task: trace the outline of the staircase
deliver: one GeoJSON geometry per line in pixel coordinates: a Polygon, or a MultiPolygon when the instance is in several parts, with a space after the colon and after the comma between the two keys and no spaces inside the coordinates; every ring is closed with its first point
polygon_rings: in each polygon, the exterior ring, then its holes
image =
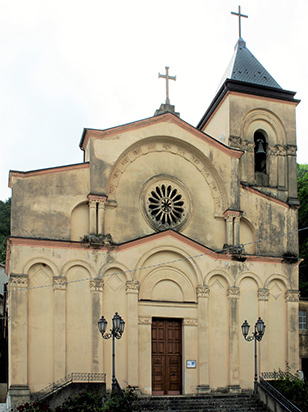
{"type": "Polygon", "coordinates": [[[257,412],[266,412],[267,410],[264,405],[260,404],[258,400],[255,396],[248,394],[239,394],[235,395],[225,394],[210,394],[212,395],[196,396],[167,396],[139,397],[138,404],[141,408],[142,412],[163,412],[167,411],[178,412],[257,412]]]}

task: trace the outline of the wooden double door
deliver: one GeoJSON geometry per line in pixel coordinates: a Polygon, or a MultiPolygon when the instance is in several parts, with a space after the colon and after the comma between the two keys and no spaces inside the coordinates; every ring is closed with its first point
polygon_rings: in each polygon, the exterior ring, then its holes
{"type": "Polygon", "coordinates": [[[181,320],[175,319],[171,319],[153,318],[152,323],[152,395],[174,395],[181,394],[182,390],[182,324],[181,320]]]}

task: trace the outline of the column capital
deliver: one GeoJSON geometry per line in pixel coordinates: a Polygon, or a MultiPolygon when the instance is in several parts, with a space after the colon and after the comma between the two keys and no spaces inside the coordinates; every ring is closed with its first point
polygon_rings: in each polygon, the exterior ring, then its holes
{"type": "Polygon", "coordinates": [[[23,274],[19,275],[15,274],[10,274],[9,279],[9,289],[10,291],[19,290],[23,290],[28,288],[29,280],[28,276],[23,274]]]}
{"type": "Polygon", "coordinates": [[[287,302],[299,302],[300,292],[297,290],[287,290],[285,296],[285,298],[287,302]]]}
{"type": "Polygon", "coordinates": [[[239,299],[240,297],[240,289],[237,287],[229,287],[227,291],[227,297],[230,299],[239,299]]]}
{"type": "Polygon", "coordinates": [[[208,298],[210,291],[209,287],[207,286],[198,285],[196,289],[197,295],[198,298],[202,298],[203,297],[208,298]]]}
{"type": "Polygon", "coordinates": [[[229,209],[225,211],[223,215],[225,219],[226,219],[230,218],[229,219],[237,217],[241,217],[241,216],[243,212],[239,210],[235,210],[229,209]]]}
{"type": "Polygon", "coordinates": [[[89,201],[104,203],[106,202],[107,198],[107,196],[105,195],[100,195],[88,194],[88,196],[87,196],[89,201]]]}
{"type": "Polygon", "coordinates": [[[126,293],[129,294],[138,294],[140,286],[138,281],[133,281],[133,280],[131,281],[127,281],[126,284],[126,293]]]}
{"type": "Polygon", "coordinates": [[[90,280],[90,291],[93,292],[101,292],[103,291],[104,283],[103,279],[99,278],[95,278],[90,280]]]}
{"type": "Polygon", "coordinates": [[[66,290],[67,283],[67,279],[64,277],[58,276],[54,276],[53,279],[53,290],[66,290]]]}
{"type": "Polygon", "coordinates": [[[269,299],[270,292],[269,289],[261,288],[259,288],[258,291],[258,300],[261,301],[268,301],[269,299]]]}

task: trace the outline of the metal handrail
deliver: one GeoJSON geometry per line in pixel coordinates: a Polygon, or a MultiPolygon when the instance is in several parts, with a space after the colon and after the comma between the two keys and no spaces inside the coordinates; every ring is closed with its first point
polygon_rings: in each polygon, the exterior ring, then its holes
{"type": "Polygon", "coordinates": [[[74,372],[59,380],[47,386],[38,392],[33,395],[36,400],[41,400],[46,397],[68,385],[72,383],[87,382],[93,382],[106,383],[106,373],[82,373],[74,372]]]}
{"type": "MultiPolygon", "coordinates": [[[[261,387],[263,389],[279,403],[287,412],[303,412],[298,408],[286,398],[274,387],[262,377],[260,377],[260,381],[259,384],[261,387]]],[[[272,373],[265,373],[261,374],[264,375],[268,376],[272,373]]],[[[276,378],[278,377],[278,373],[274,373],[271,374],[275,374],[276,378]]]]}

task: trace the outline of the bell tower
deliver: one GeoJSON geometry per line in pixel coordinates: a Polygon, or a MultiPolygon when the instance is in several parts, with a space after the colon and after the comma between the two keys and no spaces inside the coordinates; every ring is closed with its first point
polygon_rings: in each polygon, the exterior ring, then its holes
{"type": "Polygon", "coordinates": [[[284,90],[253,55],[246,46],[246,42],[240,37],[236,44],[233,56],[224,75],[215,97],[197,126],[198,129],[230,147],[242,150],[244,153],[241,159],[239,178],[242,185],[249,186],[289,204],[296,207],[299,203],[297,199],[296,152],[296,134],[295,109],[299,101],[294,98],[295,92],[284,90]]]}

